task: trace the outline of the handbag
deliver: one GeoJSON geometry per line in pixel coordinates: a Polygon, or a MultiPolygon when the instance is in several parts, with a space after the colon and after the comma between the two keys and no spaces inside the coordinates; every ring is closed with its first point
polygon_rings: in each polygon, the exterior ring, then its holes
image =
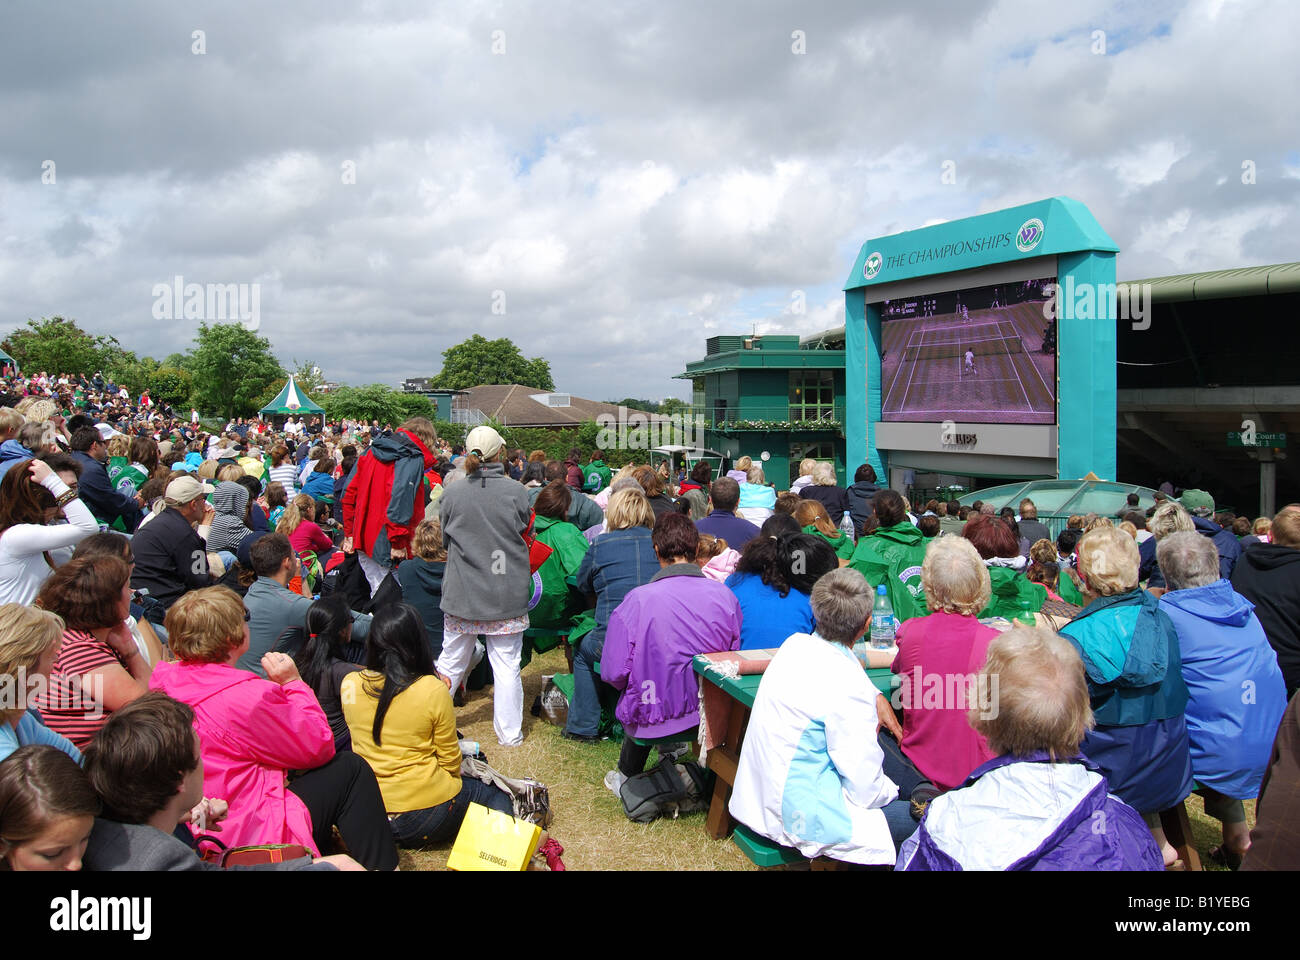
{"type": "Polygon", "coordinates": [[[200,858],[206,862],[216,864],[223,868],[281,863],[305,857],[309,859],[313,858],[311,851],[301,844],[261,844],[227,847],[222,841],[211,835],[205,834],[197,837],[195,843],[200,852],[200,858]],[[211,844],[214,848],[203,849],[203,844],[211,844]]]}
{"type": "Polygon", "coordinates": [[[511,796],[515,817],[536,824],[542,828],[547,827],[553,818],[549,803],[549,790],[545,785],[531,778],[516,779],[507,777],[476,756],[466,756],[462,758],[461,777],[470,777],[495,786],[511,796]]]}
{"type": "Polygon", "coordinates": [[[525,871],[538,847],[542,831],[538,825],[511,816],[475,803],[470,803],[447,862],[448,869],[462,871],[525,871]]]}

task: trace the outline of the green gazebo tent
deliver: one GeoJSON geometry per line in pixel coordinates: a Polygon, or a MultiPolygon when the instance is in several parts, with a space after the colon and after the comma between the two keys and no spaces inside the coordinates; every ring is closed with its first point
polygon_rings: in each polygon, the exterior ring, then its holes
{"type": "Polygon", "coordinates": [[[314,402],[303,392],[297,386],[294,378],[290,376],[284,387],[276,397],[258,412],[264,415],[293,415],[300,416],[305,414],[324,415],[324,409],[314,402]]]}
{"type": "Polygon", "coordinates": [[[0,349],[0,365],[9,365],[13,367],[14,371],[19,371],[19,366],[16,360],[4,350],[0,349]]]}

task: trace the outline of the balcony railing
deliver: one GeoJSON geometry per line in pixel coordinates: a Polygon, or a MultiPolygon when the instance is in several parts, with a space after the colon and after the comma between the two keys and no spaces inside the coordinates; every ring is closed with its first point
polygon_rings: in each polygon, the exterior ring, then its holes
{"type": "Polygon", "coordinates": [[[838,403],[831,407],[808,407],[743,404],[737,406],[695,405],[690,408],[691,415],[702,417],[707,428],[721,432],[823,431],[842,432],[844,424],[844,407],[838,403]]]}

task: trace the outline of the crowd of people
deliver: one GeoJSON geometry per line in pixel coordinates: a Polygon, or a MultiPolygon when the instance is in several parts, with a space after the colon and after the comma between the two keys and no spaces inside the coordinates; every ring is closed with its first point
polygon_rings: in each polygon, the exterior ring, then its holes
{"type": "Polygon", "coordinates": [[[400,848],[451,843],[471,803],[517,813],[520,801],[501,776],[475,776],[456,719],[471,673],[486,658],[496,741],[507,751],[525,740],[522,663],[532,651],[564,643],[574,683],[562,737],[579,745],[622,734],[622,752],[603,784],[618,796],[662,741],[692,737],[701,720],[696,654],[775,649],[758,690],[730,800],[731,815],[756,833],[806,856],[898,869],[1163,869],[1176,861],[1160,817],[1196,791],[1223,831],[1213,856],[1233,868],[1296,868],[1300,854],[1284,815],[1298,776],[1295,691],[1300,684],[1300,504],[1256,522],[1221,514],[1206,491],[1161,496],[1150,510],[1070,517],[1055,538],[1028,499],[1014,507],[907,500],[863,465],[840,487],[832,465],[806,459],[783,491],[747,456],[718,474],[704,461],[676,474],[663,465],[606,466],[604,452],[573,450],[562,460],[510,448],[492,427],[477,427],[454,449],[421,417],[396,425],[236,419],[216,433],[96,376],[6,378],[0,416],[0,673],[12,692],[0,723],[0,857],[11,869],[210,870],[206,831],[219,821],[224,845],[284,844],[301,853],[276,869],[395,869],[400,848]],[[896,621],[895,699],[876,692],[855,653],[883,593],[896,621]],[[1243,801],[1259,798],[1256,828],[1248,829],[1243,801]]]}

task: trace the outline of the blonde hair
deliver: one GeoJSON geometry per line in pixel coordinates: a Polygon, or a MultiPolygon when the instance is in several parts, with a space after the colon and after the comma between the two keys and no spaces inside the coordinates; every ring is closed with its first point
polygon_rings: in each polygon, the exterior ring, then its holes
{"type": "Polygon", "coordinates": [[[740,471],[748,472],[753,465],[753,461],[751,457],[746,455],[739,458],[734,464],[733,469],[740,471]]]}
{"type": "MultiPolygon", "coordinates": [[[[41,658],[63,635],[66,623],[59,615],[36,607],[15,603],[0,604],[0,673],[10,677],[14,697],[18,703],[26,700],[26,691],[19,688],[17,674],[20,669],[30,674],[41,658]]],[[[0,711],[0,722],[11,723],[26,713],[25,705],[0,711]]]]}
{"type": "Polygon", "coordinates": [[[197,469],[196,474],[199,479],[207,480],[211,480],[215,478],[219,468],[218,462],[214,460],[204,460],[197,469]]]}
{"type": "Polygon", "coordinates": [[[964,537],[946,536],[935,539],[926,550],[921,571],[921,584],[930,610],[966,616],[975,616],[988,605],[991,597],[991,581],[988,569],[972,543],[964,537]]]}
{"type": "Polygon", "coordinates": [[[412,537],[412,549],[415,556],[430,562],[445,561],[448,556],[443,542],[440,521],[438,517],[427,517],[417,525],[412,537]]]}
{"type": "Polygon", "coordinates": [[[610,497],[606,511],[606,526],[609,531],[633,528],[639,526],[653,529],[655,522],[654,512],[644,492],[638,488],[625,488],[616,492],[610,497]]]}
{"type": "Polygon", "coordinates": [[[298,494],[286,506],[278,521],[274,532],[287,535],[291,535],[302,522],[310,517],[314,522],[315,512],[315,500],[309,494],[298,494]]]}
{"type": "Polygon", "coordinates": [[[44,398],[38,398],[28,406],[24,414],[28,422],[38,422],[43,423],[47,421],[58,412],[58,407],[54,401],[44,398]]]}
{"type": "Polygon", "coordinates": [[[835,486],[836,482],[836,476],[833,464],[819,460],[813,471],[813,483],[816,485],[835,486]]]}
{"type": "Polygon", "coordinates": [[[823,504],[815,500],[801,499],[795,509],[793,516],[800,527],[814,526],[819,532],[828,536],[837,538],[843,534],[833,525],[823,504]]]}
{"type": "Polygon", "coordinates": [[[1136,540],[1137,532],[1136,526],[1131,521],[1124,521],[1119,524],[1118,529],[1136,540]]]}
{"type": "Polygon", "coordinates": [[[1110,518],[1093,515],[1089,515],[1086,521],[1083,529],[1085,534],[1099,528],[1114,528],[1114,523],[1110,518]]]}
{"type": "Polygon", "coordinates": [[[215,478],[220,482],[235,482],[246,475],[246,471],[237,464],[229,464],[220,468],[215,478]]]}
{"type": "Polygon", "coordinates": [[[107,448],[110,457],[117,458],[129,458],[131,445],[131,437],[124,434],[118,434],[108,439],[107,448]]]}
{"type": "Polygon", "coordinates": [[[243,641],[244,607],[238,595],[228,587],[214,586],[185,593],[168,609],[164,623],[168,636],[168,644],[180,661],[191,663],[223,663],[243,641]]]}
{"type": "Polygon", "coordinates": [[[1284,547],[1300,547],[1300,506],[1292,504],[1283,508],[1273,517],[1269,532],[1273,543],[1284,547]]]}
{"type": "Polygon", "coordinates": [[[1270,518],[1264,517],[1259,517],[1252,523],[1252,533],[1256,536],[1269,534],[1272,522],[1270,518]]]}
{"type": "Polygon", "coordinates": [[[1015,625],[992,640],[979,679],[979,689],[995,692],[996,713],[977,706],[969,712],[970,725],[986,739],[993,754],[1026,757],[1043,750],[1054,760],[1074,757],[1085,735],[1095,726],[1082,659],[1072,644],[1047,628],[1015,625]]]}
{"type": "Polygon", "coordinates": [[[611,488],[616,481],[624,479],[634,479],[634,474],[638,465],[629,463],[620,468],[611,478],[610,484],[611,488]]]}
{"type": "Polygon", "coordinates": [[[747,471],[747,482],[751,484],[760,485],[765,485],[766,481],[763,469],[760,465],[755,464],[749,467],[747,471]]]}
{"type": "Polygon", "coordinates": [[[1147,525],[1154,538],[1158,540],[1171,533],[1193,531],[1195,527],[1190,515],[1182,505],[1172,500],[1163,502],[1157,507],[1147,525]]]}
{"type": "Polygon", "coordinates": [[[0,408],[0,433],[6,433],[15,434],[22,426],[25,422],[25,418],[12,407],[0,408]]]}
{"type": "Polygon", "coordinates": [[[1089,591],[1098,596],[1110,596],[1131,591],[1138,586],[1140,558],[1136,541],[1111,526],[1097,526],[1089,532],[1079,541],[1077,555],[1078,571],[1089,591]]]}
{"type": "Polygon", "coordinates": [[[815,468],[818,461],[811,458],[804,458],[799,465],[799,476],[811,476],[815,468]]]}
{"type": "Polygon", "coordinates": [[[1058,552],[1056,546],[1050,539],[1042,538],[1032,544],[1030,550],[1030,558],[1032,562],[1040,564],[1058,563],[1058,552]]]}

